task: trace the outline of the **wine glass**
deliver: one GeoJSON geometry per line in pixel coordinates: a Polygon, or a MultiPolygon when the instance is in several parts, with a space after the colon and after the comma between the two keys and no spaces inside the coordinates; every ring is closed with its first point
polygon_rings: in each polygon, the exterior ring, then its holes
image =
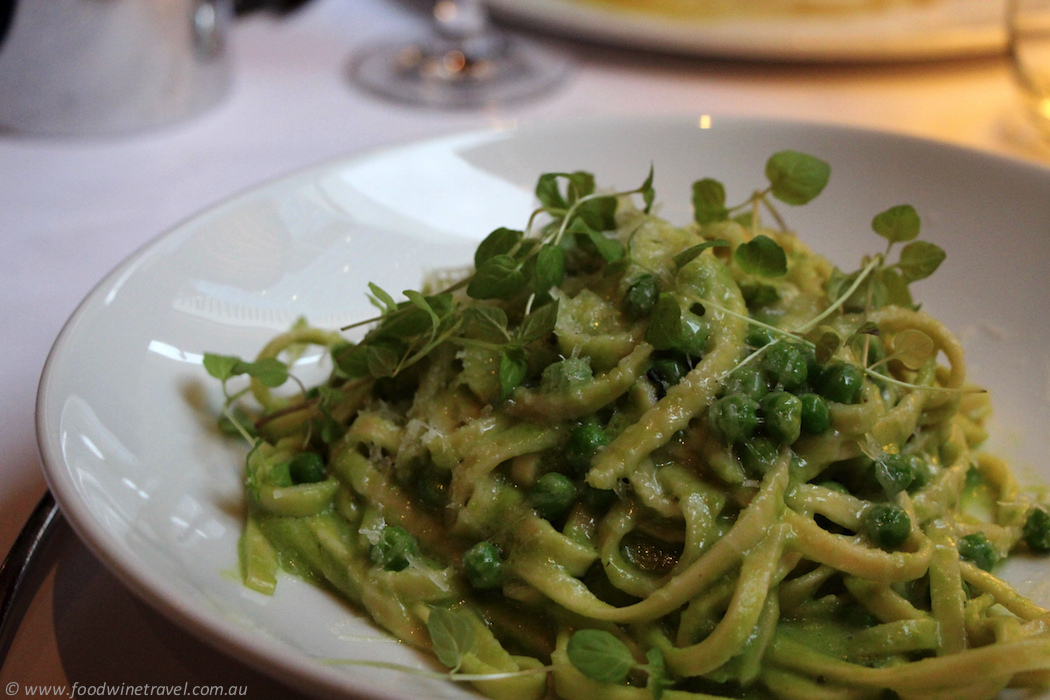
{"type": "Polygon", "coordinates": [[[386,98],[413,104],[444,108],[472,108],[512,102],[535,96],[553,88],[566,77],[569,67],[567,60],[551,50],[543,49],[519,37],[509,36],[491,26],[483,0],[439,0],[432,6],[433,31],[431,36],[416,42],[400,41],[370,46],[355,56],[350,65],[350,76],[353,82],[367,90],[386,98]]]}

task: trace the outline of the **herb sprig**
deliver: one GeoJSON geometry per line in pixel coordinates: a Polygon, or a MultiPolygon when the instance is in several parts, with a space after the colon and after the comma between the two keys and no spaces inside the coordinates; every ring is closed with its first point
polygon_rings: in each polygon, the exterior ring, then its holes
{"type": "Polygon", "coordinates": [[[577,247],[594,253],[602,264],[612,264],[625,258],[624,244],[606,233],[616,229],[616,212],[621,198],[640,194],[647,212],[655,199],[652,168],[639,188],[608,194],[596,192],[593,174],[582,172],[543,174],[538,181],[535,193],[541,205],[532,214],[526,231],[504,228],[493,230],[476,248],[473,274],[434,296],[405,290],[407,301],[396,303],[390,294],[373,284],[369,285],[373,300],[382,315],[344,328],[376,324],[359,343],[341,348],[333,354],[338,369],[348,378],[371,377],[377,379],[397,376],[445,342],[488,349],[497,356],[500,399],[505,400],[528,376],[527,346],[554,331],[559,303],[549,292],[561,284],[567,271],[567,252],[577,247]],[[533,225],[542,214],[550,219],[533,235],[533,225]],[[454,294],[461,289],[466,296],[454,294]]]}

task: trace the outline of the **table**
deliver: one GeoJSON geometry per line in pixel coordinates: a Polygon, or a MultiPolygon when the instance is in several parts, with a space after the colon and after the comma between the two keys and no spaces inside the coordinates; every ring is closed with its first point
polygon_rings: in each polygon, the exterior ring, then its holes
{"type": "MultiPolygon", "coordinates": [[[[423,4],[382,0],[316,0],[288,17],[255,15],[239,20],[233,30],[234,84],[226,100],[206,114],[174,126],[120,138],[73,140],[0,135],[0,286],[0,323],[4,329],[0,384],[0,452],[4,487],[0,492],[0,552],[6,552],[45,488],[34,438],[33,411],[36,384],[51,344],[80,299],[117,263],[156,236],[200,210],[255,185],[305,167],[362,150],[441,134],[559,117],[631,113],[757,115],[845,123],[936,139],[1050,165],[1050,152],[1024,124],[1005,56],[898,65],[779,65],[670,57],[583,45],[541,36],[572,57],[576,71],[559,91],[516,107],[443,113],[387,103],[352,89],[344,79],[348,57],[354,47],[381,34],[397,35],[426,28],[423,4]]],[[[143,605],[67,532],[60,537],[57,564],[35,598],[0,676],[0,685],[110,684],[247,685],[250,697],[296,697],[294,692],[211,649],[143,605]]]]}

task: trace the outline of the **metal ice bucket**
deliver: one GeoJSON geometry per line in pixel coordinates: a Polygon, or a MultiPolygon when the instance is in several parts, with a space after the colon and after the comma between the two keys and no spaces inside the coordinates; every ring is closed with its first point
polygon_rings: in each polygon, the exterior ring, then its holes
{"type": "Polygon", "coordinates": [[[0,0],[0,129],[37,135],[108,135],[140,130],[174,122],[198,113],[218,102],[227,90],[230,74],[224,37],[232,15],[232,0],[0,0]]]}

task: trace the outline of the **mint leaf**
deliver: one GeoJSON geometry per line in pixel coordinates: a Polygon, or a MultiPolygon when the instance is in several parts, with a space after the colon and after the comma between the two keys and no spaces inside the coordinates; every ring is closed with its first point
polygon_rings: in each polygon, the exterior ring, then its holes
{"type": "Polygon", "coordinates": [[[830,165],[824,161],[811,155],[792,150],[783,150],[770,157],[766,164],[765,173],[771,184],[771,192],[774,197],[790,205],[799,205],[806,204],[820,194],[828,182],[830,174],[830,165]]]}
{"type": "Polygon", "coordinates": [[[602,196],[586,200],[578,205],[575,211],[575,215],[584,221],[588,227],[596,231],[602,231],[613,230],[616,226],[615,215],[618,205],[618,198],[611,196],[602,196]]]}
{"type": "Polygon", "coordinates": [[[498,228],[490,233],[479,245],[475,252],[474,259],[475,267],[480,267],[491,258],[497,255],[510,254],[522,240],[524,236],[524,232],[505,228],[498,228]]]}
{"type": "Polygon", "coordinates": [[[662,651],[657,647],[652,647],[646,653],[647,664],[645,667],[648,677],[646,686],[654,700],[661,700],[663,693],[674,685],[674,681],[668,673],[662,651]]]}
{"type": "Polygon", "coordinates": [[[946,257],[945,251],[935,244],[920,240],[912,242],[902,248],[897,266],[904,281],[908,283],[927,278],[933,274],[946,257]]]}
{"type": "Polygon", "coordinates": [[[692,199],[694,210],[694,220],[700,224],[705,224],[728,219],[729,210],[726,206],[726,195],[724,185],[720,182],[711,178],[705,178],[692,184],[692,199]]]}
{"type": "Polygon", "coordinates": [[[509,299],[524,289],[526,282],[525,277],[521,270],[522,264],[507,254],[497,254],[485,261],[476,271],[467,288],[467,294],[474,299],[509,299]]]}
{"type": "Polygon", "coordinates": [[[203,358],[203,366],[209,375],[218,379],[224,381],[238,374],[234,369],[243,362],[239,357],[233,356],[221,355],[210,353],[204,353],[203,358]]]}
{"type": "Polygon", "coordinates": [[[544,207],[550,209],[565,210],[580,198],[592,194],[595,188],[594,177],[591,173],[583,171],[578,171],[571,173],[547,173],[540,176],[535,191],[537,197],[544,207]],[[566,179],[566,190],[564,197],[559,188],[559,179],[566,179]]]}
{"type": "Polygon", "coordinates": [[[440,662],[450,669],[450,673],[455,673],[461,666],[464,655],[473,651],[476,644],[476,636],[470,614],[463,611],[455,611],[444,608],[432,607],[426,625],[431,639],[433,651],[440,662]]]}
{"type": "Polygon", "coordinates": [[[749,241],[738,246],[735,252],[735,258],[738,264],[747,272],[765,277],[774,277],[786,274],[787,268],[786,255],[782,247],[770,238],[764,235],[759,235],[749,241]]]}
{"type": "Polygon", "coordinates": [[[517,386],[521,384],[527,374],[527,365],[524,351],[519,348],[509,348],[500,354],[500,363],[498,377],[501,390],[500,400],[505,401],[517,386]]]}
{"type": "Polygon", "coordinates": [[[263,385],[271,388],[282,385],[288,379],[288,370],[286,365],[275,358],[266,358],[253,362],[239,362],[234,369],[236,374],[246,374],[259,380],[263,385]]]}
{"type": "Polygon", "coordinates": [[[517,335],[519,342],[525,344],[544,337],[555,329],[559,306],[559,302],[555,300],[531,312],[524,320],[518,330],[517,335]]]}
{"type": "Polygon", "coordinates": [[[872,221],[872,229],[881,236],[892,242],[903,242],[915,239],[920,233],[921,221],[915,209],[911,205],[903,204],[891,208],[876,215],[872,221]]]}
{"type": "Polygon", "coordinates": [[[565,252],[563,248],[550,244],[544,244],[539,249],[534,259],[533,290],[538,296],[546,293],[553,287],[559,286],[565,277],[565,252]]]}
{"type": "Polygon", "coordinates": [[[668,350],[676,348],[682,341],[683,335],[683,327],[680,307],[675,297],[667,291],[660,294],[650,314],[649,324],[646,330],[645,339],[657,350],[668,350]]]}
{"type": "Polygon", "coordinates": [[[584,675],[593,680],[608,683],[623,683],[634,665],[634,660],[627,646],[610,632],[594,629],[582,629],[574,632],[568,643],[566,651],[570,663],[584,675]]]}

